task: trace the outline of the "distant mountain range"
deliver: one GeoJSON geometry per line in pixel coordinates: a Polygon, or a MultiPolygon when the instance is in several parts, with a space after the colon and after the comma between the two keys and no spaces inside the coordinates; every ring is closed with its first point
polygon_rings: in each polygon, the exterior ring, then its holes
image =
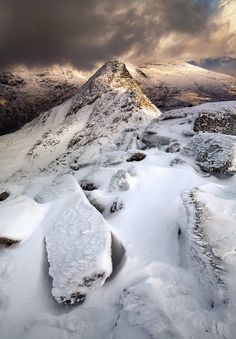
{"type": "MultiPolygon", "coordinates": [[[[22,68],[6,72],[0,72],[0,135],[15,131],[25,124],[41,114],[73,97],[81,86],[87,79],[79,72],[69,67],[58,67],[51,68],[32,70],[22,68]]],[[[130,64],[126,64],[128,69],[133,78],[138,84],[146,96],[159,108],[165,110],[190,106],[212,101],[234,100],[236,97],[236,78],[214,72],[186,63],[158,63],[154,64],[147,64],[137,67],[130,64]]]]}
{"type": "Polygon", "coordinates": [[[199,61],[195,61],[193,60],[188,62],[190,63],[197,66],[202,67],[209,70],[213,70],[213,71],[230,75],[235,77],[236,75],[236,58],[228,57],[220,57],[216,58],[208,58],[202,59],[199,61]]]}

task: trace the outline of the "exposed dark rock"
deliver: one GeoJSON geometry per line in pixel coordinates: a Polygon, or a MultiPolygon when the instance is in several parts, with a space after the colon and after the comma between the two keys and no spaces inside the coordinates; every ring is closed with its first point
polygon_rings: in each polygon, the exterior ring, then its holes
{"type": "Polygon", "coordinates": [[[19,240],[12,239],[0,236],[0,247],[9,247],[16,244],[20,242],[19,240]]]}
{"type": "Polygon", "coordinates": [[[141,161],[146,158],[146,154],[139,152],[135,153],[130,157],[130,158],[126,160],[128,162],[141,161]]]}
{"type": "Polygon", "coordinates": [[[97,189],[97,187],[94,183],[90,182],[87,180],[81,180],[83,181],[79,181],[81,182],[79,183],[82,189],[88,191],[92,191],[97,189]]]}
{"type": "Polygon", "coordinates": [[[110,208],[110,213],[114,213],[120,210],[124,207],[124,203],[123,202],[118,200],[117,198],[112,204],[112,206],[110,208]]]}
{"type": "Polygon", "coordinates": [[[202,131],[204,132],[219,133],[223,134],[236,135],[236,107],[235,109],[231,108],[233,109],[226,109],[218,111],[209,112],[205,111],[204,112],[200,112],[195,120],[193,130],[196,132],[202,131]]]}
{"type": "Polygon", "coordinates": [[[76,303],[78,304],[82,304],[85,300],[86,299],[86,295],[78,292],[76,293],[72,293],[70,297],[71,298],[64,297],[60,297],[61,303],[65,304],[72,305],[76,303]]]}
{"type": "Polygon", "coordinates": [[[10,193],[6,191],[2,192],[0,194],[0,201],[3,201],[7,199],[10,195],[10,193]]]}
{"type": "Polygon", "coordinates": [[[179,239],[182,233],[182,231],[180,227],[178,229],[178,237],[179,239]]]}

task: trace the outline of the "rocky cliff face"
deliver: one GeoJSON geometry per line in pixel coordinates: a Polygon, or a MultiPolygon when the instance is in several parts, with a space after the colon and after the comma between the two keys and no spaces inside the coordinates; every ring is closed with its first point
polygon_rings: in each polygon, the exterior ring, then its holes
{"type": "Polygon", "coordinates": [[[40,113],[44,112],[53,107],[62,103],[76,94],[81,85],[85,80],[81,74],[73,69],[65,66],[66,67],[58,67],[32,70],[21,68],[5,72],[0,72],[0,135],[15,131],[28,122],[37,117],[40,113]]]}

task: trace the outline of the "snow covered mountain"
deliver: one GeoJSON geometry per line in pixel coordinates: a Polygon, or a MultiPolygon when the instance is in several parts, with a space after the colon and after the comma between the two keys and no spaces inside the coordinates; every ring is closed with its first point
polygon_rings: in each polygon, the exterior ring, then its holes
{"type": "MultiPolygon", "coordinates": [[[[0,135],[11,132],[16,130],[42,113],[62,103],[76,94],[81,85],[87,80],[90,72],[80,72],[68,66],[55,66],[52,68],[31,70],[23,68],[18,68],[9,72],[0,72],[0,135]]],[[[167,63],[147,64],[137,67],[127,63],[127,66],[131,74],[147,97],[158,107],[164,110],[187,106],[191,106],[205,102],[227,100],[235,100],[236,94],[236,81],[234,77],[206,70],[200,67],[194,66],[187,63],[167,63]]]]}
{"type": "Polygon", "coordinates": [[[235,209],[236,187],[236,101],[209,103],[161,113],[142,92],[122,62],[108,62],[84,85],[72,99],[42,114],[16,132],[0,137],[0,339],[50,339],[55,338],[86,339],[171,339],[235,339],[236,331],[235,209]]]}
{"type": "Polygon", "coordinates": [[[40,114],[55,106],[60,104],[75,95],[80,87],[87,79],[84,74],[68,66],[52,66],[54,67],[30,69],[21,67],[8,71],[0,71],[0,110],[1,114],[0,125],[0,135],[14,131],[18,129],[26,123],[32,120],[40,114]]]}
{"type": "Polygon", "coordinates": [[[2,169],[6,177],[14,175],[22,175],[22,171],[30,172],[34,169],[42,171],[49,170],[56,171],[59,166],[67,170],[69,163],[77,160],[90,161],[101,153],[103,148],[110,149],[116,148],[116,144],[122,141],[126,134],[125,129],[132,129],[134,134],[136,128],[147,124],[153,119],[160,115],[160,111],[146,98],[128,72],[124,64],[120,62],[108,62],[93,76],[85,83],[73,98],[36,118],[14,134],[9,134],[1,137],[0,149],[2,169]],[[9,154],[5,157],[6,148],[9,154]]]}
{"type": "Polygon", "coordinates": [[[130,72],[137,82],[142,90],[151,101],[158,107],[163,110],[174,108],[197,105],[202,103],[216,101],[235,100],[236,96],[236,78],[228,75],[222,74],[183,62],[178,62],[174,63],[167,63],[145,64],[138,67],[128,64],[127,66],[130,72]]]}

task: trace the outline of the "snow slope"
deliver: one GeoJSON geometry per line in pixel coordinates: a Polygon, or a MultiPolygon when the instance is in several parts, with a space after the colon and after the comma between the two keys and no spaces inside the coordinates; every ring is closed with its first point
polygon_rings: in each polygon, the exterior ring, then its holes
{"type": "MultiPolygon", "coordinates": [[[[22,214],[26,208],[30,215],[29,200],[38,211],[31,225],[33,232],[28,233],[25,241],[0,251],[0,339],[7,339],[53,339],[121,339],[179,338],[210,339],[234,339],[236,335],[236,311],[234,231],[236,187],[235,175],[218,177],[202,171],[191,157],[186,156],[182,151],[194,135],[193,126],[196,114],[203,109],[213,110],[222,107],[235,107],[236,102],[207,104],[198,107],[169,112],[146,126],[149,121],[159,113],[143,96],[133,83],[123,66],[119,64],[106,66],[82,90],[81,95],[43,115],[16,133],[0,137],[1,175],[1,191],[10,191],[10,197],[0,203],[13,226],[23,215],[12,213],[19,198],[23,201],[22,214]],[[52,296],[52,282],[48,273],[49,269],[44,240],[56,220],[66,236],[60,238],[69,258],[74,254],[72,235],[79,242],[75,233],[67,234],[67,226],[72,222],[75,227],[78,220],[73,221],[76,211],[70,199],[76,196],[76,185],[82,182],[91,183],[92,191],[85,190],[88,199],[99,207],[104,206],[103,214],[113,233],[125,244],[126,258],[115,274],[99,288],[89,291],[85,303],[75,306],[57,304],[52,296]],[[183,200],[183,193],[195,191],[197,186],[200,190],[199,199],[209,213],[212,219],[205,219],[205,213],[198,209],[208,237],[195,240],[191,221],[195,219],[195,209],[187,208],[183,200]],[[220,288],[213,272],[214,264],[206,258],[206,253],[217,251],[221,267],[221,277],[224,281],[223,298],[216,299],[206,298],[206,291],[213,291],[213,296],[220,288]],[[139,161],[126,161],[138,151],[146,155],[139,161]],[[155,148],[144,143],[144,137],[152,137],[152,142],[158,142],[155,148]],[[65,201],[68,220],[62,215],[65,201]],[[206,275],[202,267],[210,270],[211,274],[206,275]],[[131,113],[128,120],[123,120],[127,112],[131,113]],[[115,201],[120,208],[112,210],[115,201]],[[197,251],[193,257],[192,247],[197,251]],[[108,106],[110,115],[105,114],[108,106]],[[208,252],[204,252],[206,242],[208,252]],[[72,176],[63,176],[68,172],[72,176]]],[[[60,259],[53,269],[59,274],[60,259]]],[[[19,231],[17,227],[11,229],[11,235],[19,231]]],[[[233,144],[236,138],[231,136],[233,144]]],[[[90,259],[83,253],[84,259],[90,259]]],[[[75,266],[72,260],[73,271],[75,266]]]]}
{"type": "Polygon", "coordinates": [[[130,64],[127,64],[128,69],[143,91],[152,102],[158,107],[165,110],[167,109],[178,108],[188,106],[192,106],[207,102],[229,100],[235,100],[236,96],[236,78],[230,76],[207,70],[206,69],[183,62],[168,63],[162,62],[161,63],[145,64],[141,66],[137,67],[130,64]]]}

